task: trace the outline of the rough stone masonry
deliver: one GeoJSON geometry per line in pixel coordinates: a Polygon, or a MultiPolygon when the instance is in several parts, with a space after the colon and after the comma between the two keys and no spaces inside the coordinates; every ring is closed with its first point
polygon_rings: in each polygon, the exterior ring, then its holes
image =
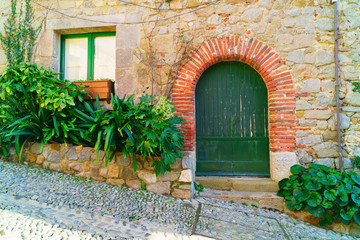
{"type": "MultiPolygon", "coordinates": [[[[312,162],[334,167],[338,165],[336,121],[334,44],[334,9],[329,0],[222,0],[206,5],[210,0],[173,0],[168,3],[161,1],[150,1],[133,0],[129,4],[116,0],[85,0],[63,1],[47,0],[49,1],[37,1],[40,5],[34,4],[37,21],[45,20],[44,30],[41,34],[37,48],[35,63],[59,71],[60,34],[109,31],[116,31],[116,94],[120,96],[132,94],[140,95],[144,93],[165,94],[171,92],[170,98],[176,95],[173,91],[174,78],[181,77],[180,68],[190,61],[197,61],[190,52],[195,52],[210,39],[234,38],[253,39],[260,43],[262,47],[250,49],[252,57],[265,46],[280,59],[269,57],[269,65],[281,60],[281,66],[276,66],[279,71],[288,72],[293,85],[287,96],[292,99],[290,111],[294,124],[288,127],[289,138],[274,138],[273,145],[275,150],[271,151],[271,178],[278,181],[289,174],[289,167],[295,163],[308,164],[312,162]],[[55,10],[65,14],[60,16],[55,10]]],[[[360,114],[360,93],[353,92],[352,82],[359,81],[360,63],[359,32],[360,22],[360,0],[339,1],[339,45],[341,77],[340,98],[342,103],[341,116],[341,128],[343,143],[344,167],[351,168],[351,158],[360,154],[360,114]]],[[[190,113],[185,122],[190,130],[186,138],[187,157],[192,159],[195,172],[194,141],[194,118],[190,113]]],[[[1,12],[0,27],[10,12],[8,4],[2,1],[0,5],[1,12]]],[[[0,53],[0,69],[4,69],[6,65],[5,55],[0,53]]],[[[196,82],[190,82],[188,92],[194,91],[196,82]]],[[[268,101],[279,105],[279,100],[275,97],[268,101]]],[[[188,74],[201,74],[205,69],[199,67],[199,71],[188,74]]],[[[224,47],[222,57],[231,53],[224,47]]],[[[274,73],[275,66],[270,70],[270,75],[274,73]]],[[[270,136],[275,128],[270,127],[270,136]]],[[[177,109],[182,109],[178,102],[177,109]]],[[[245,59],[236,59],[247,61],[250,56],[245,59]]]]}

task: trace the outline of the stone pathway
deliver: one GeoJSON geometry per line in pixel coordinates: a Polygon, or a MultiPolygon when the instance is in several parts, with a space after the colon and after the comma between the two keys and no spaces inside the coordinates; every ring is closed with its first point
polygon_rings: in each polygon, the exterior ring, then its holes
{"type": "Polygon", "coordinates": [[[156,195],[145,191],[133,190],[126,188],[46,170],[38,169],[18,164],[0,161],[0,240],[35,239],[179,239],[197,239],[201,240],[212,239],[354,239],[349,236],[340,234],[315,227],[280,213],[246,206],[201,198],[192,201],[175,199],[171,197],[156,195]]]}

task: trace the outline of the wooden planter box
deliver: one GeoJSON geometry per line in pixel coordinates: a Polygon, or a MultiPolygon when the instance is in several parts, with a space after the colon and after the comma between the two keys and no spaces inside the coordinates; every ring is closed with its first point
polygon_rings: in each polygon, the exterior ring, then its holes
{"type": "Polygon", "coordinates": [[[89,88],[85,88],[85,89],[93,99],[96,99],[96,95],[98,95],[100,101],[101,100],[105,100],[109,101],[111,98],[111,93],[114,93],[114,82],[113,82],[109,80],[101,80],[97,81],[84,81],[72,82],[77,85],[89,86],[89,88]]]}

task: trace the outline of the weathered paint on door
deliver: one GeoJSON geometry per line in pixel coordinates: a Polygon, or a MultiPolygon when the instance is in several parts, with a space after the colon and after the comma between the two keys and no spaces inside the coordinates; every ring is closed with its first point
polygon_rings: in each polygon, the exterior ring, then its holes
{"type": "Polygon", "coordinates": [[[266,86],[260,75],[252,68],[246,64],[239,62],[221,62],[210,67],[204,72],[197,83],[195,96],[196,100],[196,150],[197,164],[196,169],[197,175],[244,175],[269,176],[269,148],[268,125],[268,95],[266,86]]]}

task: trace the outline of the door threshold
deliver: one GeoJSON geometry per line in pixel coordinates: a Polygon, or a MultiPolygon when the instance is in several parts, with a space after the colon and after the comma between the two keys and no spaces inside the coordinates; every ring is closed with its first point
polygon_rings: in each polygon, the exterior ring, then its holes
{"type": "Polygon", "coordinates": [[[195,181],[204,184],[202,185],[206,188],[217,190],[224,190],[240,192],[272,192],[274,193],[278,191],[278,183],[269,178],[250,177],[248,176],[233,177],[203,176],[199,177],[195,177],[195,181]]]}

